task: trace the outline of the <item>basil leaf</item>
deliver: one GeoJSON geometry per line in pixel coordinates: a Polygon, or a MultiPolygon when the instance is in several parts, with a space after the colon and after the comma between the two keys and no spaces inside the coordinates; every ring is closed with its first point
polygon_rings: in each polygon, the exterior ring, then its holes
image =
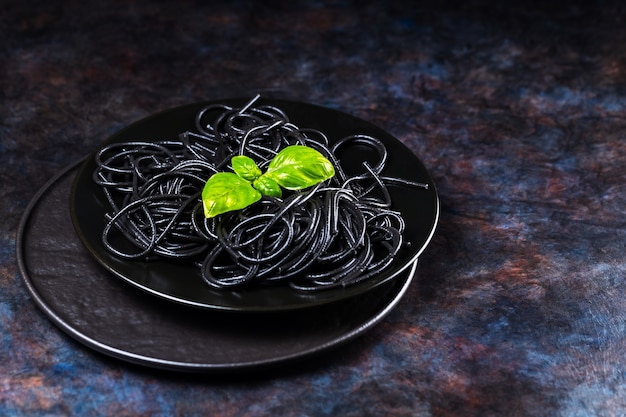
{"type": "Polygon", "coordinates": [[[254,188],[261,192],[263,195],[275,197],[279,198],[282,197],[282,191],[279,184],[267,176],[266,175],[262,175],[253,182],[254,188]]]}
{"type": "Polygon", "coordinates": [[[267,171],[264,175],[270,178],[283,187],[290,190],[298,190],[306,188],[328,179],[335,175],[335,171],[331,162],[315,149],[306,146],[298,145],[292,145],[283,149],[273,158],[268,167],[267,171]]]}
{"type": "Polygon", "coordinates": [[[233,173],[225,172],[221,172],[212,175],[206,183],[202,191],[202,200],[204,212],[206,218],[211,218],[223,213],[244,208],[260,200],[262,196],[260,192],[254,189],[250,183],[244,179],[233,173]]]}
{"type": "Polygon", "coordinates": [[[258,178],[262,173],[260,168],[258,167],[253,159],[247,156],[243,155],[239,155],[231,158],[231,164],[234,171],[238,176],[246,180],[251,182],[258,178]]]}

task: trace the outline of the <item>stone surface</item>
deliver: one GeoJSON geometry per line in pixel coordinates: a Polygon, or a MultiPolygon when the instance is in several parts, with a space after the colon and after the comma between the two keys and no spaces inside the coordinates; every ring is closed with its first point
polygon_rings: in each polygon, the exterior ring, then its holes
{"type": "Polygon", "coordinates": [[[274,0],[266,2],[30,1],[6,0],[0,7],[0,298],[0,416],[102,415],[187,416],[383,416],[611,416],[626,413],[625,245],[626,239],[626,9],[621,2],[542,2],[448,1],[419,6],[410,1],[366,2],[347,1],[291,2],[274,0]],[[126,125],[152,113],[189,102],[252,95],[256,92],[340,109],[383,127],[410,147],[428,166],[440,193],[442,210],[439,231],[421,260],[418,278],[397,308],[378,327],[352,343],[310,363],[259,374],[216,377],[159,372],[118,361],[93,352],[58,330],[34,304],[20,279],[15,256],[15,240],[21,216],[37,190],[58,171],[94,149],[105,138],[126,125]]]}

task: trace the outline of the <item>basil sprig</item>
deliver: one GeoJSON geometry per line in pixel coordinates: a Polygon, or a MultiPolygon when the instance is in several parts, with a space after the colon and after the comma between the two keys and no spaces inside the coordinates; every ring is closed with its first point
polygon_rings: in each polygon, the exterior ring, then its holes
{"type": "Polygon", "coordinates": [[[271,160],[265,173],[258,167],[253,159],[244,155],[235,156],[230,160],[234,173],[224,172],[213,174],[206,183],[202,192],[202,200],[205,217],[210,218],[231,211],[242,209],[260,200],[263,195],[280,198],[282,194],[282,188],[289,190],[299,190],[307,188],[332,177],[336,174],[332,163],[317,150],[303,145],[292,145],[283,149],[271,160]]]}

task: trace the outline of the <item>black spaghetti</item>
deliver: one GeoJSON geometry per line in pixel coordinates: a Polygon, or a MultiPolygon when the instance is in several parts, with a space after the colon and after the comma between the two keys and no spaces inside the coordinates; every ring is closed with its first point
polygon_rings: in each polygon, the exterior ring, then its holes
{"type": "Polygon", "coordinates": [[[221,104],[208,106],[197,114],[195,130],[183,132],[176,139],[156,142],[144,141],[116,143],[103,147],[95,156],[97,167],[93,178],[103,189],[110,207],[102,238],[105,247],[117,256],[130,259],[149,259],[154,256],[172,259],[187,259],[197,263],[203,280],[214,289],[284,283],[299,291],[311,291],[355,284],[378,274],[390,265],[403,244],[404,221],[400,213],[391,209],[392,203],[388,187],[397,185],[426,188],[425,184],[383,175],[388,151],[379,139],[365,135],[348,136],[331,144],[323,132],[296,127],[281,109],[271,106],[255,106],[258,96],[239,109],[221,104]],[[230,169],[230,160],[235,154],[252,157],[260,168],[265,168],[281,149],[291,145],[306,145],[322,153],[335,166],[335,176],[309,189],[287,192],[280,198],[264,196],[260,201],[241,210],[225,213],[213,218],[204,218],[200,194],[210,175],[230,169]],[[354,145],[370,148],[379,156],[375,164],[363,163],[362,174],[350,175],[345,172],[338,154],[354,145]]]}

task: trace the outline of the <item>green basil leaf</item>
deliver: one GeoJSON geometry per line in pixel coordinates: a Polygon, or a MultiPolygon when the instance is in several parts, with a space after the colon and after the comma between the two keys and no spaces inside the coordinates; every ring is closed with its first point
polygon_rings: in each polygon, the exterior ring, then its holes
{"type": "Polygon", "coordinates": [[[258,178],[262,173],[260,168],[258,167],[253,159],[247,156],[243,155],[239,155],[231,158],[231,162],[233,170],[237,175],[246,180],[251,182],[258,178]]]}
{"type": "Polygon", "coordinates": [[[275,197],[279,198],[282,197],[282,191],[279,184],[267,176],[266,175],[262,175],[253,182],[254,188],[261,192],[263,195],[275,197]]]}
{"type": "Polygon", "coordinates": [[[262,196],[260,192],[256,190],[252,187],[251,183],[233,173],[225,172],[221,172],[212,175],[206,183],[202,192],[202,200],[204,212],[206,218],[211,218],[223,213],[244,208],[260,200],[262,196]]]}
{"type": "Polygon", "coordinates": [[[306,188],[328,179],[335,175],[335,171],[331,162],[318,151],[310,147],[299,145],[293,145],[287,147],[282,150],[273,158],[268,167],[267,171],[264,175],[270,178],[283,187],[290,190],[298,190],[306,188]]]}

